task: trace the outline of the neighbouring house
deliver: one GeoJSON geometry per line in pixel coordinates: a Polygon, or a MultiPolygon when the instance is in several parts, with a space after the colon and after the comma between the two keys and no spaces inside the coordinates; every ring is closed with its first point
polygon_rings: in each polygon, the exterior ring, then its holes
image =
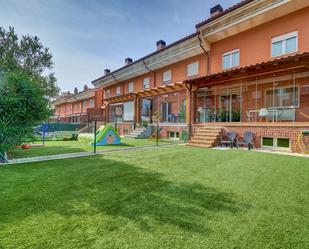
{"type": "Polygon", "coordinates": [[[191,135],[190,145],[210,147],[216,144],[222,131],[236,131],[240,137],[247,130],[255,133],[254,147],[269,147],[294,151],[300,150],[297,140],[302,131],[309,128],[309,1],[297,0],[245,0],[225,10],[219,4],[210,10],[211,17],[198,24],[194,33],[168,45],[162,39],[156,43],[156,51],[144,57],[134,61],[130,58],[125,59],[125,65],[115,71],[105,70],[104,75],[92,82],[95,87],[104,91],[101,106],[106,122],[116,122],[121,135],[127,133],[137,126],[152,125],[158,121],[162,127],[161,136],[177,138],[183,130],[189,131],[191,135]]]}
{"type": "Polygon", "coordinates": [[[94,117],[103,116],[102,113],[101,106],[103,95],[103,90],[101,89],[88,88],[85,84],[83,91],[79,92],[77,88],[75,88],[73,93],[69,92],[63,93],[53,102],[54,111],[54,115],[51,117],[51,121],[56,121],[74,123],[83,123],[85,124],[92,121],[94,117]]]}

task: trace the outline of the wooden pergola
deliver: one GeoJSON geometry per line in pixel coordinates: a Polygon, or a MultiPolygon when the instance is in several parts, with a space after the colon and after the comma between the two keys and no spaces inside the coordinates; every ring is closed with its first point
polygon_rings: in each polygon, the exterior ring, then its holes
{"type": "MultiPolygon", "coordinates": [[[[155,87],[149,89],[145,89],[141,91],[129,93],[121,96],[116,96],[111,98],[105,99],[108,104],[108,105],[131,101],[135,101],[135,118],[134,122],[139,124],[140,120],[140,100],[144,98],[151,97],[173,93],[181,91],[186,91],[187,95],[187,101],[190,101],[190,93],[186,85],[182,82],[175,82],[177,83],[173,83],[155,87]]],[[[189,111],[189,107],[187,104],[187,108],[186,112],[188,115],[189,111]]],[[[106,115],[108,115],[108,109],[107,107],[107,111],[106,115]]],[[[189,118],[187,121],[189,122],[189,118]]]]}
{"type": "Polygon", "coordinates": [[[168,84],[160,86],[153,88],[145,89],[141,91],[129,93],[124,95],[112,97],[113,98],[108,98],[106,101],[110,104],[124,102],[128,101],[132,101],[138,98],[150,97],[160,95],[171,93],[187,89],[184,83],[182,82],[175,82],[177,83],[168,84]]]}

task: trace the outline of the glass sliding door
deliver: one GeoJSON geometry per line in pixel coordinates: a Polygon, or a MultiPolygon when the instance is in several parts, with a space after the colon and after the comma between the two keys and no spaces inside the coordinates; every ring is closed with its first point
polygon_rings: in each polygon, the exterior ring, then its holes
{"type": "Polygon", "coordinates": [[[144,122],[151,122],[152,110],[152,99],[142,99],[141,102],[141,121],[144,122]]]}
{"type": "Polygon", "coordinates": [[[219,112],[221,122],[240,122],[241,116],[241,96],[238,94],[231,94],[227,95],[222,95],[219,97],[220,113],[219,112]]]}
{"type": "Polygon", "coordinates": [[[158,120],[163,123],[185,123],[186,121],[186,92],[182,91],[178,91],[180,92],[169,93],[167,94],[154,96],[152,99],[152,119],[154,120],[158,120]]]}

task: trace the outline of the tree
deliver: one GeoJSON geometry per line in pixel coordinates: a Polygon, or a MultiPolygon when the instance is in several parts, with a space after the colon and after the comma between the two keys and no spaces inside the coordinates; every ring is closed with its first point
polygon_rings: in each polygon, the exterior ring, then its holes
{"type": "Polygon", "coordinates": [[[53,98],[59,93],[59,89],[56,83],[56,79],[53,72],[48,72],[50,73],[44,76],[44,73],[53,69],[52,53],[51,55],[48,48],[44,47],[37,36],[23,35],[20,39],[15,32],[14,28],[10,27],[8,31],[1,27],[0,28],[0,67],[5,69],[9,71],[16,71],[14,70],[22,71],[26,75],[32,80],[37,83],[43,92],[45,97],[53,98]]]}
{"type": "Polygon", "coordinates": [[[24,72],[18,70],[10,71],[2,69],[2,73],[0,70],[0,91],[1,95],[0,102],[0,153],[4,154],[8,150],[33,137],[33,127],[39,124],[44,120],[45,120],[51,115],[51,111],[48,106],[49,100],[44,96],[44,92],[40,86],[24,72]]]}

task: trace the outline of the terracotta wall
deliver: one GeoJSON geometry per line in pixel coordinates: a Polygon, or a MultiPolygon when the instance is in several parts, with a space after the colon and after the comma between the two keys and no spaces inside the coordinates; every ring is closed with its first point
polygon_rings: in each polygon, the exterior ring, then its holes
{"type": "Polygon", "coordinates": [[[222,55],[227,52],[237,49],[240,49],[240,66],[255,64],[259,62],[271,60],[271,38],[293,31],[298,31],[298,52],[302,52],[309,51],[309,7],[301,10],[272,21],[236,35],[211,44],[211,72],[214,73],[222,70],[222,55]]]}
{"type": "Polygon", "coordinates": [[[58,115],[61,117],[66,117],[71,115],[74,114],[86,113],[88,108],[92,108],[95,107],[95,98],[93,97],[81,101],[77,101],[72,103],[64,103],[56,106],[56,114],[54,115],[58,115]],[[92,106],[90,106],[90,100],[94,101],[92,106]],[[84,107],[84,101],[86,101],[86,107],[84,107]]]}
{"type": "Polygon", "coordinates": [[[253,132],[255,134],[254,143],[254,148],[260,148],[261,146],[262,139],[263,137],[284,138],[289,138],[290,140],[290,148],[292,152],[302,152],[301,147],[298,143],[298,139],[300,134],[301,134],[302,130],[308,129],[308,127],[268,127],[266,130],[265,127],[225,127],[226,131],[233,131],[237,132],[238,136],[241,137],[243,136],[244,132],[249,131],[253,132]]]}
{"type": "Polygon", "coordinates": [[[172,83],[179,82],[187,78],[187,65],[196,61],[200,62],[199,63],[199,75],[204,75],[207,71],[207,63],[205,54],[200,54],[202,55],[195,56],[189,59],[181,61],[166,67],[159,69],[154,72],[150,72],[141,76],[133,78],[124,82],[116,84],[112,86],[104,88],[106,90],[110,89],[111,93],[110,97],[114,97],[116,94],[116,87],[119,86],[121,87],[121,94],[128,94],[128,86],[130,82],[134,82],[134,91],[139,91],[143,90],[143,79],[150,76],[150,88],[159,86],[163,84],[163,72],[170,70],[172,71],[172,83]]]}
{"type": "Polygon", "coordinates": [[[103,90],[101,89],[96,89],[95,94],[95,106],[93,107],[98,108],[100,108],[102,106],[103,102],[103,90]]]}

